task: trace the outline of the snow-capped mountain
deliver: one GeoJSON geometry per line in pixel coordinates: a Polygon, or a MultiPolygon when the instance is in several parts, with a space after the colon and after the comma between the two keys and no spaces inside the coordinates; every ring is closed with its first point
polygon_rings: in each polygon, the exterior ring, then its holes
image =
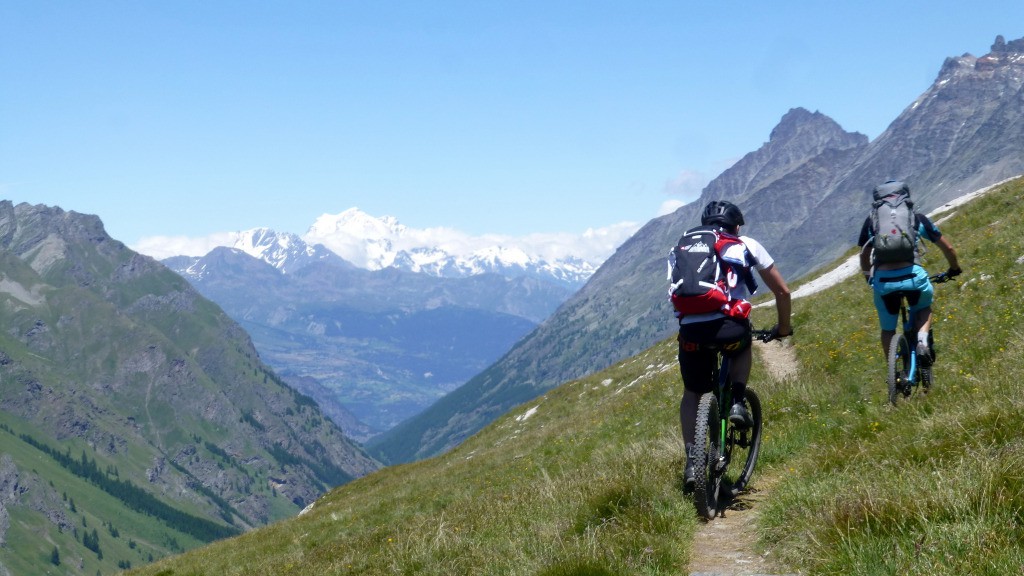
{"type": "MultiPolygon", "coordinates": [[[[393,268],[447,278],[460,278],[486,273],[496,273],[505,276],[528,276],[551,280],[572,287],[579,287],[590,277],[615,246],[599,246],[589,255],[558,254],[567,250],[562,246],[556,245],[551,238],[536,237],[524,239],[493,236],[474,237],[455,230],[443,228],[409,229],[392,216],[374,217],[355,207],[335,215],[324,214],[316,220],[303,238],[307,246],[321,246],[359,267],[370,270],[393,268]]],[[[265,246],[271,238],[264,232],[251,244],[261,247],[260,255],[240,246],[235,246],[274,264],[275,253],[265,246]]],[[[289,234],[288,249],[294,251],[300,239],[289,234]]]]}
{"type": "Polygon", "coordinates": [[[290,233],[279,233],[267,228],[259,228],[239,233],[232,248],[242,251],[256,258],[267,262],[283,272],[288,273],[302,268],[313,262],[336,257],[336,255],[322,245],[305,243],[298,235],[290,233]]]}
{"type": "Polygon", "coordinates": [[[553,263],[531,256],[520,248],[493,246],[476,251],[465,257],[454,256],[438,249],[424,248],[397,251],[391,257],[391,267],[443,277],[466,277],[484,273],[495,273],[505,276],[513,277],[522,275],[552,279],[561,284],[580,287],[593,273],[598,266],[585,262],[580,258],[568,257],[553,263]]]}
{"type": "MultiPolygon", "coordinates": [[[[322,245],[308,244],[297,235],[289,233],[279,233],[267,228],[258,228],[232,234],[233,242],[227,246],[221,247],[240,252],[267,263],[283,273],[292,273],[315,262],[333,259],[343,263],[341,258],[322,245]]],[[[201,280],[207,276],[210,264],[209,255],[215,253],[212,251],[205,256],[178,256],[164,259],[163,262],[184,276],[201,280]]]]}

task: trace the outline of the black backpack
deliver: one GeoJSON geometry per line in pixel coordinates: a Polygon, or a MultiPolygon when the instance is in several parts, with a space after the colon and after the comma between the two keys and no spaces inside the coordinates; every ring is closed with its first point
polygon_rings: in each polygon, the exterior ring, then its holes
{"type": "Polygon", "coordinates": [[[725,233],[713,226],[701,226],[685,232],[670,252],[669,263],[671,274],[670,297],[678,316],[723,311],[727,311],[732,299],[730,292],[730,284],[735,285],[736,278],[745,274],[739,269],[743,263],[723,260],[721,255],[732,246],[742,247],[743,243],[738,237],[725,233]]]}
{"type": "Polygon", "coordinates": [[[914,212],[909,189],[906,185],[900,182],[888,182],[875,188],[873,192],[874,199],[870,216],[873,239],[873,257],[875,263],[914,262],[918,237],[918,227],[917,218],[914,212]]]}

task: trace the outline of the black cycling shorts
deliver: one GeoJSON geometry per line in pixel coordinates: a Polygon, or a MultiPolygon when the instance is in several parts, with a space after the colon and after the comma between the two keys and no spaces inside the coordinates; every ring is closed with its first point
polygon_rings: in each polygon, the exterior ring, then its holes
{"type": "Polygon", "coordinates": [[[679,345],[679,359],[681,375],[686,389],[701,394],[712,391],[716,384],[711,377],[718,360],[717,353],[720,349],[724,355],[731,357],[750,347],[752,340],[750,324],[748,320],[729,317],[725,317],[711,321],[681,324],[678,337],[679,345]]]}

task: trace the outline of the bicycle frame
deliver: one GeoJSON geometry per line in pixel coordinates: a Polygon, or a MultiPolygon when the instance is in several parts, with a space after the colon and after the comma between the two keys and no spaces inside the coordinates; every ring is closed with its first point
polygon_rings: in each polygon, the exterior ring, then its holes
{"type": "MultiPolygon", "coordinates": [[[[923,386],[926,393],[931,384],[932,377],[929,365],[923,364],[917,354],[918,330],[916,315],[911,313],[909,300],[911,293],[900,291],[891,293],[899,298],[899,318],[902,332],[894,333],[887,352],[888,358],[888,382],[890,403],[895,405],[899,396],[909,397],[917,386],[923,386]]],[[[946,273],[931,275],[928,279],[934,283],[943,283],[951,278],[946,273]]]]}
{"type": "MultiPolygon", "coordinates": [[[[714,392],[718,401],[720,418],[719,429],[719,438],[721,446],[726,446],[728,423],[727,417],[729,409],[732,404],[732,390],[731,381],[729,377],[730,359],[719,350],[721,360],[719,364],[718,373],[715,375],[717,380],[717,386],[714,392]]],[[[721,460],[717,466],[719,471],[728,466],[729,453],[721,454],[721,460]]]]}
{"type": "MultiPolygon", "coordinates": [[[[725,489],[725,498],[733,498],[747,486],[755,466],[760,445],[762,414],[760,401],[755,391],[747,385],[744,400],[748,406],[754,426],[739,428],[728,421],[733,401],[732,381],[729,375],[731,360],[722,350],[716,349],[717,361],[713,364],[710,375],[715,383],[710,391],[700,396],[697,411],[697,424],[695,432],[692,457],[696,482],[694,489],[694,501],[699,514],[706,519],[713,519],[718,513],[720,490],[725,489]],[[739,467],[733,478],[727,471],[735,457],[739,467]]],[[[766,342],[774,337],[772,331],[753,331],[752,336],[766,342]]]]}
{"type": "MultiPolygon", "coordinates": [[[[916,319],[911,318],[908,310],[905,296],[901,296],[901,306],[900,311],[902,328],[904,337],[907,338],[908,343],[917,341],[916,332],[916,319]]],[[[909,382],[916,382],[918,377],[917,368],[917,357],[916,346],[911,344],[909,347],[909,366],[906,377],[909,382]]]]}
{"type": "MultiPolygon", "coordinates": [[[[719,427],[719,446],[728,447],[732,445],[729,441],[729,427],[728,414],[733,403],[732,392],[732,382],[729,376],[730,368],[730,358],[719,349],[718,354],[720,358],[718,371],[713,376],[717,382],[717,386],[713,391],[718,404],[720,418],[719,427]]],[[[732,453],[731,449],[724,448],[715,472],[721,472],[727,468],[731,461],[732,453]]],[[[752,337],[766,343],[773,338],[771,330],[752,330],[752,337]]]]}

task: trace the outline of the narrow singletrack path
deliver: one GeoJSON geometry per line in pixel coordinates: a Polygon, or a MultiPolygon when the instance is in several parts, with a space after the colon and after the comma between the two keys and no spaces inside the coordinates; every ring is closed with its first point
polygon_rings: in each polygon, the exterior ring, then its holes
{"type": "MultiPolygon", "coordinates": [[[[772,479],[760,476],[755,472],[751,489],[739,496],[729,504],[722,515],[701,525],[694,538],[691,561],[688,572],[689,576],[748,576],[791,575],[797,573],[779,564],[768,554],[759,553],[757,545],[757,521],[761,504],[771,491],[772,479]]],[[[762,362],[773,379],[794,378],[798,371],[795,353],[789,341],[767,343],[755,342],[756,361],[762,362]]]]}

